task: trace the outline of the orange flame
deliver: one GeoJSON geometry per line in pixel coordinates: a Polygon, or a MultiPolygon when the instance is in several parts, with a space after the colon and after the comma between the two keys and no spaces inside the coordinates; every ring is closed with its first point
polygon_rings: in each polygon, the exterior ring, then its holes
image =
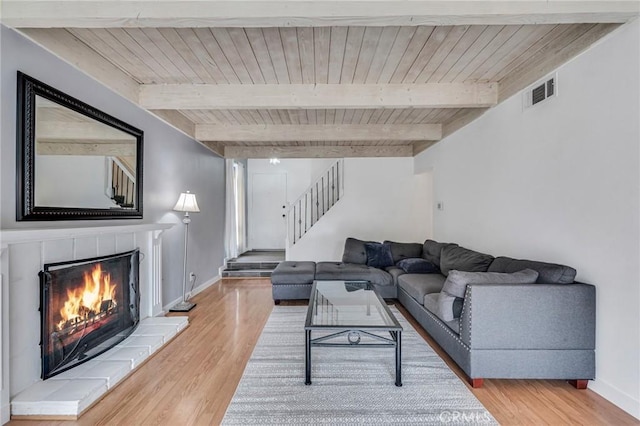
{"type": "Polygon", "coordinates": [[[67,299],[60,311],[62,319],[58,324],[58,330],[63,329],[66,323],[71,320],[82,319],[86,318],[91,315],[95,315],[100,314],[103,301],[111,301],[111,306],[115,305],[116,285],[111,285],[111,276],[107,273],[103,274],[100,263],[94,267],[90,274],[85,272],[83,285],[75,288],[67,290],[67,299]]]}

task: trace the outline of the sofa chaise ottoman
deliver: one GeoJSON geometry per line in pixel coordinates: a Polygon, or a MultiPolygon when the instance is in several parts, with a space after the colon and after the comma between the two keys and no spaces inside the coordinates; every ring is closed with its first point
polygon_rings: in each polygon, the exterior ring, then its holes
{"type": "Polygon", "coordinates": [[[271,275],[272,289],[272,295],[276,304],[280,304],[280,300],[303,299],[309,299],[316,271],[316,263],[311,261],[286,261],[280,263],[274,270],[271,275]]]}

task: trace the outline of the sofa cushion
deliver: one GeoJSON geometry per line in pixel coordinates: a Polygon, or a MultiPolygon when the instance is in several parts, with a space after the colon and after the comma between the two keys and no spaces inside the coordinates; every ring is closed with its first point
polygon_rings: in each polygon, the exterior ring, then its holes
{"type": "Polygon", "coordinates": [[[401,243],[390,241],[384,241],[384,244],[389,244],[393,258],[394,264],[404,259],[411,258],[419,258],[422,253],[422,244],[416,243],[401,243]]]}
{"type": "Polygon", "coordinates": [[[439,273],[440,271],[438,266],[422,258],[407,258],[400,261],[396,263],[396,266],[403,270],[406,273],[439,273]]]}
{"type": "Polygon", "coordinates": [[[440,258],[440,268],[443,275],[447,276],[451,270],[455,270],[473,272],[486,272],[493,261],[494,257],[490,255],[481,253],[458,246],[449,245],[444,247],[443,247],[440,258]]]}
{"type": "Polygon", "coordinates": [[[364,241],[353,238],[348,238],[345,240],[345,244],[343,253],[342,262],[347,263],[356,264],[360,264],[364,265],[367,261],[367,256],[365,248],[365,244],[372,241],[364,241]]]}
{"type": "Polygon", "coordinates": [[[460,317],[467,284],[534,284],[538,276],[538,272],[528,269],[522,271],[511,273],[475,272],[468,272],[452,270],[444,283],[442,292],[440,293],[438,301],[438,310],[437,315],[444,321],[450,321],[460,317]]]}
{"type": "Polygon", "coordinates": [[[365,265],[335,262],[319,262],[316,266],[316,271],[315,280],[359,280],[368,281],[374,285],[385,286],[389,286],[393,285],[393,280],[390,274],[383,270],[365,265]]]}
{"type": "Polygon", "coordinates": [[[432,293],[428,294],[425,294],[424,298],[423,299],[423,304],[424,308],[432,313],[437,315],[438,311],[438,302],[439,294],[441,293],[432,293]]]}
{"type": "Polygon", "coordinates": [[[531,269],[538,272],[538,276],[537,283],[554,284],[567,284],[575,282],[576,270],[570,267],[558,264],[549,263],[526,260],[522,260],[505,257],[497,257],[491,264],[488,270],[490,272],[513,272],[525,269],[531,269]]]}
{"type": "Polygon", "coordinates": [[[398,267],[394,265],[386,268],[384,269],[392,276],[393,282],[393,284],[396,285],[398,284],[398,277],[401,275],[405,274],[405,271],[398,267]]]}
{"type": "Polygon", "coordinates": [[[432,240],[428,239],[423,243],[422,254],[422,258],[423,258],[436,265],[440,265],[440,257],[442,249],[447,246],[458,246],[454,243],[442,243],[432,240]]]}
{"type": "Polygon", "coordinates": [[[441,291],[445,280],[445,277],[440,274],[405,274],[398,277],[398,286],[401,288],[419,303],[423,303],[425,294],[438,293],[441,291]]]}
{"type": "Polygon", "coordinates": [[[464,299],[457,297],[451,295],[443,291],[438,294],[438,309],[436,315],[444,321],[446,322],[455,320],[461,316],[464,299]]]}
{"type": "Polygon", "coordinates": [[[273,285],[288,284],[311,284],[314,280],[316,266],[315,262],[307,261],[285,261],[278,264],[278,265],[273,271],[271,275],[271,281],[273,285]]]}
{"type": "Polygon", "coordinates": [[[484,272],[467,272],[454,270],[450,272],[443,286],[443,291],[453,296],[464,298],[467,285],[470,284],[530,284],[535,283],[538,277],[538,273],[530,268],[516,272],[510,273],[484,272]]]}
{"type": "MultiPolygon", "coordinates": [[[[423,306],[429,311],[438,317],[438,300],[441,294],[442,293],[434,293],[430,294],[425,294],[423,306]]],[[[457,334],[459,334],[459,319],[454,319],[450,321],[442,321],[457,334]]],[[[462,311],[462,304],[460,301],[459,306],[459,310],[462,311]]]]}

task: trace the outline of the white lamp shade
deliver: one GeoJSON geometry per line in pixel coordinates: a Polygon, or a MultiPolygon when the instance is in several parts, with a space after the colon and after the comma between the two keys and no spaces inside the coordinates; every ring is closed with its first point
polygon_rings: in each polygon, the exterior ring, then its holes
{"type": "Polygon", "coordinates": [[[173,209],[173,210],[177,211],[190,212],[200,212],[197,202],[195,194],[191,194],[188,190],[186,193],[181,193],[179,198],[173,209]]]}

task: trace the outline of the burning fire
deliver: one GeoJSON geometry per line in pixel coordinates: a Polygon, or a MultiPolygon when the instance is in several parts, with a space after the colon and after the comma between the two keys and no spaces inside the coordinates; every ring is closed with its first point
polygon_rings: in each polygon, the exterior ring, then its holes
{"type": "Polygon", "coordinates": [[[67,290],[67,298],[60,312],[62,319],[57,326],[58,330],[62,330],[69,321],[76,322],[99,314],[105,310],[105,303],[107,308],[115,306],[116,285],[111,285],[111,275],[108,273],[103,274],[100,263],[93,268],[90,274],[85,271],[84,278],[84,285],[76,288],[67,290]]]}

